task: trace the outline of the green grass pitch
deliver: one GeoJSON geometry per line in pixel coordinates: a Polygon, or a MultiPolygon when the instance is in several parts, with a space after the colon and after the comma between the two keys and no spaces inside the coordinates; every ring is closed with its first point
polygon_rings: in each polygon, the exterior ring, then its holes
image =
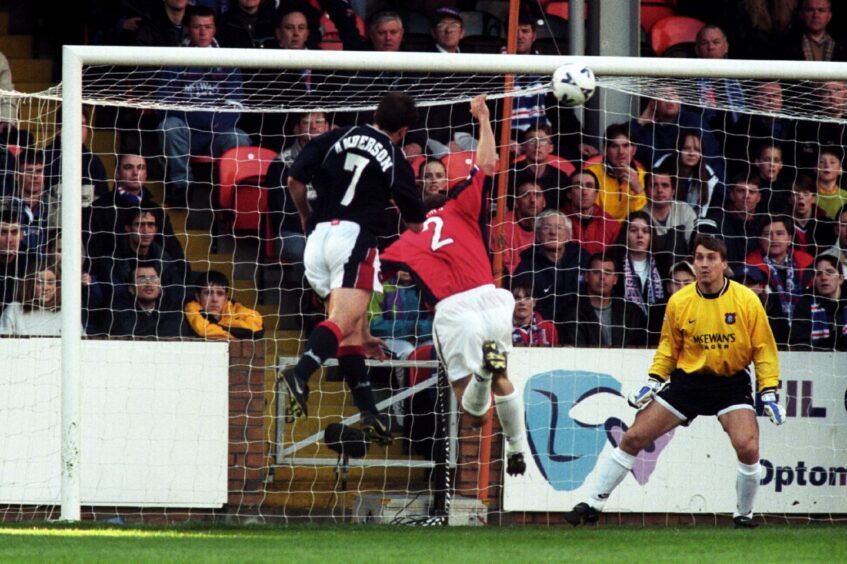
{"type": "Polygon", "coordinates": [[[405,564],[416,562],[530,563],[539,562],[782,562],[847,562],[847,529],[843,526],[771,525],[752,530],[735,530],[729,527],[655,528],[605,526],[588,528],[544,527],[426,528],[375,526],[310,526],[202,528],[196,525],[189,527],[151,528],[18,524],[0,526],[0,561],[79,562],[318,562],[322,564],[395,562],[405,564]]]}

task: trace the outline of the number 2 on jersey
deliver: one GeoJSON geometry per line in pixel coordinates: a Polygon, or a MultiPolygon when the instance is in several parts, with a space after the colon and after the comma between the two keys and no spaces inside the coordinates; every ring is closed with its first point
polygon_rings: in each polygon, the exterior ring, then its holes
{"type": "Polygon", "coordinates": [[[449,238],[441,239],[441,233],[444,223],[442,217],[434,216],[425,220],[424,225],[424,231],[428,231],[431,224],[433,227],[433,232],[431,244],[431,248],[433,252],[447,245],[454,243],[454,239],[447,237],[449,238]]]}
{"type": "Polygon", "coordinates": [[[344,169],[353,172],[351,180],[340,202],[341,206],[346,206],[350,204],[355,194],[355,190],[362,173],[369,162],[368,158],[348,152],[344,162],[344,169]]]}

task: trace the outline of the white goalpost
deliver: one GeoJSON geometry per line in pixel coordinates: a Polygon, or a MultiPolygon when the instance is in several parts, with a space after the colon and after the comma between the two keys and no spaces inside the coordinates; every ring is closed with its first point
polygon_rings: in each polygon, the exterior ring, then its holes
{"type": "MultiPolygon", "coordinates": [[[[500,78],[507,74],[546,77],[572,57],[412,53],[215,49],[64,46],[61,86],[43,94],[46,98],[61,102],[61,219],[62,225],[61,270],[67,274],[82,272],[84,256],[82,244],[82,133],[83,104],[142,109],[166,107],[187,110],[179,104],[157,106],[155,91],[163,85],[154,82],[132,83],[132,72],[121,68],[144,69],[220,66],[226,68],[311,71],[315,74],[401,72],[426,78],[415,85],[415,94],[421,108],[468,101],[474,94],[488,92],[493,99],[526,95],[527,91],[503,92],[500,78]],[[86,84],[85,68],[97,66],[105,69],[92,84],[86,84]],[[133,91],[120,91],[132,84],[133,91]]],[[[593,111],[605,112],[603,89],[610,89],[636,96],[662,96],[662,89],[671,84],[680,100],[696,106],[697,79],[720,78],[760,82],[778,80],[796,85],[794,100],[809,96],[808,104],[787,104],[780,117],[845,123],[845,117],[833,118],[811,109],[816,90],[804,82],[847,81],[847,63],[829,63],[605,57],[578,57],[598,76],[599,96],[593,111]]],[[[80,390],[83,386],[83,335],[80,323],[82,284],[79,276],[64,275],[61,286],[62,312],[61,359],[61,520],[76,521],[82,519],[81,475],[83,444],[80,390]]],[[[374,90],[373,94],[335,90],[325,95],[318,89],[313,97],[288,99],[271,89],[248,91],[238,111],[280,113],[332,111],[347,103],[347,109],[365,111],[374,107],[385,90],[374,90]]],[[[530,348],[516,356],[521,364],[515,371],[528,381],[534,372],[552,372],[560,368],[591,371],[591,366],[581,366],[579,358],[589,358],[592,363],[615,362],[618,372],[626,372],[625,364],[641,367],[649,351],[635,358],[631,349],[616,350],[608,359],[576,349],[561,348],[554,353],[530,348]]],[[[317,466],[317,456],[294,454],[309,442],[292,442],[277,429],[267,430],[261,440],[274,442],[277,456],[268,467],[260,468],[268,482],[280,466],[296,461],[317,466]]],[[[845,381],[846,354],[831,352],[809,360],[815,366],[829,367],[834,384],[825,387],[835,395],[845,381]]],[[[506,478],[505,510],[532,511],[532,499],[515,494],[527,483],[506,478]]],[[[836,470],[828,496],[833,496],[823,513],[847,513],[847,506],[834,498],[842,475],[836,470]]],[[[837,398],[817,398],[817,403],[830,409],[836,423],[845,419],[837,398]]],[[[640,504],[621,511],[660,511],[631,491],[626,501],[640,504]]],[[[606,122],[627,121],[635,117],[628,109],[611,108],[606,122]]],[[[791,513],[791,509],[774,500],[769,511],[791,513]]],[[[558,511],[556,503],[538,503],[539,511],[558,511]]],[[[837,442],[816,447],[844,452],[837,442]]],[[[551,495],[541,488],[532,493],[549,501],[551,495]]],[[[785,365],[801,369],[803,364],[793,357],[785,365]]],[[[797,381],[815,381],[818,390],[825,389],[815,378],[804,376],[797,381]]],[[[307,436],[319,440],[321,428],[314,428],[307,436]]],[[[707,505],[704,511],[721,512],[723,507],[707,505]]],[[[549,479],[544,470],[533,476],[540,480],[549,479]]],[[[275,397],[268,403],[282,407],[285,403],[275,397]]],[[[261,500],[269,497],[267,490],[255,493],[261,500]]],[[[811,504],[802,505],[806,513],[815,513],[811,504]]],[[[265,363],[272,369],[278,360],[274,357],[265,363]]],[[[413,461],[407,466],[421,468],[427,466],[413,461]]],[[[234,111],[232,107],[218,106],[217,111],[234,111]]],[[[626,374],[624,386],[635,385],[626,374]]],[[[382,458],[376,457],[371,465],[380,466],[382,458]]],[[[386,456],[386,469],[395,464],[386,456]]],[[[158,359],[153,364],[167,364],[167,359],[158,359]]],[[[115,349],[127,341],[113,341],[115,349]]],[[[838,436],[845,437],[845,429],[837,429],[838,436]]],[[[778,432],[767,436],[779,441],[778,432]]],[[[567,490],[556,487],[556,496],[567,490]]],[[[616,402],[596,408],[605,410],[616,402]]],[[[315,510],[314,517],[326,517],[315,510]]]]}

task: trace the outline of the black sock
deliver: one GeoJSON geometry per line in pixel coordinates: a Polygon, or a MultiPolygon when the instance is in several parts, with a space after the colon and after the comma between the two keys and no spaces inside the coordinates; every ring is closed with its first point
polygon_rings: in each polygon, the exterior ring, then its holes
{"type": "Polygon", "coordinates": [[[328,359],[337,355],[340,331],[334,323],[325,320],[315,328],[308,340],[304,351],[295,368],[295,374],[307,383],[312,375],[328,359]]]}
{"type": "Polygon", "coordinates": [[[339,350],[339,371],[347,384],[352,396],[354,405],[362,412],[378,413],[366,367],[364,356],[359,352],[353,352],[348,349],[361,349],[358,347],[344,347],[339,350]]]}

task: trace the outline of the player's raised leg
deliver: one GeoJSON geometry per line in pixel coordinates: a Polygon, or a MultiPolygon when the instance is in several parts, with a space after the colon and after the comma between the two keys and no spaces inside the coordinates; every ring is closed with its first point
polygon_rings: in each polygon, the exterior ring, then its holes
{"type": "Polygon", "coordinates": [[[661,404],[653,401],[638,414],[633,424],[624,435],[619,446],[613,450],[610,457],[603,463],[593,485],[592,491],[587,501],[578,504],[570,511],[564,514],[566,521],[574,526],[596,522],[610,495],[632,469],[635,459],[639,452],[648,446],[657,438],[681,424],[684,420],[661,404]]]}

